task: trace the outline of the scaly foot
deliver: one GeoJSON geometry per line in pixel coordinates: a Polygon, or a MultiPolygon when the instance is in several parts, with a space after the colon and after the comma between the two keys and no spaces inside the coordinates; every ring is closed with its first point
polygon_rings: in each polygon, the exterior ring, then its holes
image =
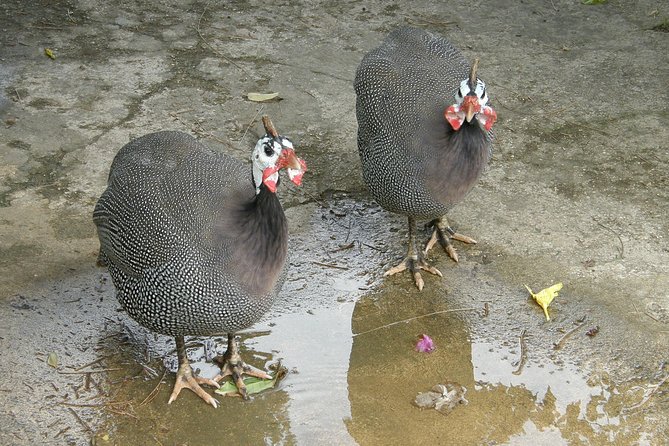
{"type": "Polygon", "coordinates": [[[253,376],[262,379],[271,379],[272,377],[267,373],[243,362],[239,353],[237,343],[233,334],[231,332],[228,336],[228,348],[226,352],[223,356],[214,358],[214,362],[218,363],[221,368],[221,372],[214,378],[214,382],[219,382],[228,376],[231,376],[239,392],[243,399],[248,399],[245,385],[243,381],[242,375],[253,376]]]}
{"type": "Polygon", "coordinates": [[[171,404],[176,399],[183,388],[188,388],[209,404],[216,408],[219,402],[203,390],[200,384],[206,384],[218,388],[220,387],[216,381],[194,375],[192,368],[187,358],[184,337],[176,337],[177,351],[177,355],[179,359],[179,368],[177,372],[175,386],[167,404],[171,404]]]}
{"type": "Polygon", "coordinates": [[[427,243],[423,253],[426,257],[431,248],[438,242],[452,259],[457,263],[459,259],[457,253],[451,242],[451,239],[457,240],[469,244],[476,244],[477,242],[472,238],[455,232],[448,224],[448,222],[444,216],[442,218],[434,220],[428,224],[433,227],[433,232],[431,238],[427,243]]]}
{"type": "Polygon", "coordinates": [[[442,273],[436,268],[427,263],[422,256],[412,255],[414,256],[407,256],[401,263],[385,272],[383,276],[390,276],[408,269],[412,274],[415,283],[420,292],[422,290],[425,284],[419,271],[421,269],[438,276],[443,277],[442,273]]]}

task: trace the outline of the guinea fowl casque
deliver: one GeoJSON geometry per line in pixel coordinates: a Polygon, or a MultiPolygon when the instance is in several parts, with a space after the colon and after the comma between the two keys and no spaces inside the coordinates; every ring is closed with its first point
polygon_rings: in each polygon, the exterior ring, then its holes
{"type": "Polygon", "coordinates": [[[175,337],[179,364],[175,385],[168,403],[175,400],[182,388],[188,388],[216,408],[217,401],[201,388],[200,383],[219,388],[218,382],[228,375],[232,376],[242,396],[247,397],[242,374],[268,378],[268,374],[241,361],[234,333],[255,323],[268,311],[285,279],[287,247],[287,222],[281,205],[275,194],[281,169],[286,169],[290,179],[299,186],[307,165],[295,155],[292,142],[277,133],[268,117],[262,117],[267,134],[257,141],[252,156],[253,169],[230,156],[213,152],[186,133],[168,131],[149,134],[131,141],[118,152],[111,166],[107,188],[98,201],[93,215],[101,245],[99,263],[108,266],[120,303],[129,316],[152,331],[175,337]],[[187,357],[184,337],[188,335],[210,336],[227,332],[228,344],[220,374],[211,379],[195,376],[187,357]]]}
{"type": "Polygon", "coordinates": [[[468,243],[477,243],[471,238],[457,233],[451,229],[445,216],[449,209],[469,192],[485,169],[492,152],[492,128],[497,114],[487,104],[489,100],[484,82],[476,77],[477,61],[470,67],[460,52],[445,39],[426,31],[405,27],[392,32],[380,45],[365,56],[357,70],[354,84],[357,97],[358,145],[364,180],[374,199],[386,210],[408,216],[409,236],[407,257],[398,265],[385,272],[386,277],[408,269],[412,274],[417,287],[422,290],[424,283],[420,273],[421,269],[442,277],[441,272],[424,259],[437,241],[457,263],[458,258],[450,240],[454,239],[468,243]],[[433,228],[433,233],[423,252],[416,247],[416,219],[426,219],[433,228]]]}

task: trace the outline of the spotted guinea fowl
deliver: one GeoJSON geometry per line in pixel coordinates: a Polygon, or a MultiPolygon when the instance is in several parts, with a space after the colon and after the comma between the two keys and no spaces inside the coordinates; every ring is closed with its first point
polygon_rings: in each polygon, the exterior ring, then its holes
{"type": "Polygon", "coordinates": [[[354,84],[357,97],[358,145],[364,180],[374,199],[387,210],[408,216],[409,236],[407,257],[398,265],[385,272],[386,276],[409,269],[420,291],[424,284],[419,269],[441,276],[441,272],[424,260],[428,251],[438,241],[454,261],[458,260],[450,238],[469,243],[477,243],[472,238],[453,232],[444,215],[471,190],[487,164],[492,152],[492,126],[496,119],[495,111],[489,106],[485,83],[476,77],[477,61],[470,67],[463,55],[444,38],[423,30],[407,27],[392,32],[380,45],[365,56],[357,70],[354,84]],[[424,252],[417,249],[415,239],[416,219],[428,219],[434,230],[424,252]]]}
{"type": "Polygon", "coordinates": [[[185,133],[167,131],[149,134],[131,141],[118,152],[111,166],[107,188],[98,201],[93,214],[101,245],[99,261],[108,267],[117,291],[117,298],[129,316],[152,331],[175,337],[179,364],[176,381],[169,403],[175,400],[182,388],[188,388],[216,408],[218,402],[199,386],[205,384],[215,387],[226,376],[231,375],[244,398],[247,392],[241,378],[242,373],[267,379],[269,374],[243,363],[233,333],[256,323],[272,304],[285,278],[287,247],[287,221],[275,192],[279,181],[279,171],[285,168],[291,181],[299,185],[307,165],[295,155],[292,141],[278,134],[267,117],[262,117],[267,134],[258,141],[252,153],[252,168],[229,156],[213,152],[185,133]],[[220,374],[211,379],[195,376],[187,358],[184,336],[228,333],[228,346],[220,374]]]}

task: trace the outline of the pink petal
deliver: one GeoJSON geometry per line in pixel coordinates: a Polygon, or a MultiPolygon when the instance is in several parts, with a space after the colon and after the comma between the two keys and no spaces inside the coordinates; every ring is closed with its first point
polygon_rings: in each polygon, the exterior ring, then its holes
{"type": "Polygon", "coordinates": [[[415,347],[416,351],[421,352],[428,353],[432,352],[435,348],[433,340],[426,334],[422,334],[419,339],[415,347]]]}

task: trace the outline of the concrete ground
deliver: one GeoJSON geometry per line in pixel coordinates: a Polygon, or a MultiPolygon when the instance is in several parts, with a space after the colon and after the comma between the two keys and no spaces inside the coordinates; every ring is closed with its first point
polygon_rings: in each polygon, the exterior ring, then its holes
{"type": "Polygon", "coordinates": [[[208,444],[208,425],[185,416],[213,416],[194,398],[183,397],[167,410],[165,393],[171,382],[158,358],[170,352],[169,340],[155,338],[120,314],[107,273],[94,267],[98,244],[90,215],[116,151],[132,138],[155,130],[174,129],[191,133],[211,147],[246,160],[260,130],[259,114],[269,114],[281,132],[291,137],[310,169],[301,188],[284,188],[280,194],[290,220],[293,240],[292,270],[280,302],[245,347],[266,359],[281,357],[296,371],[274,395],[221,409],[220,440],[252,444],[520,444],[665,444],[669,439],[669,366],[669,97],[669,4],[658,0],[588,2],[559,0],[529,2],[233,1],[229,2],[72,0],[29,2],[5,0],[0,8],[0,444],[126,444],[142,432],[143,444],[208,444]],[[479,240],[478,246],[458,246],[461,260],[456,266],[440,253],[433,257],[446,278],[426,277],[426,289],[419,294],[405,275],[382,280],[382,271],[404,254],[405,220],[377,208],[364,191],[357,153],[353,76],[360,59],[395,27],[408,24],[444,34],[472,60],[476,56],[498,117],[494,158],[484,179],[448,217],[459,230],[479,240]],[[410,398],[443,378],[437,370],[469,386],[469,404],[446,418],[413,408],[410,398]],[[408,355],[398,347],[423,330],[430,330],[442,347],[430,360],[408,355]],[[551,323],[527,297],[523,284],[537,290],[560,281],[565,287],[551,307],[551,323]],[[248,92],[278,92],[282,100],[259,105],[245,98],[248,92]],[[382,330],[376,328],[435,311],[448,318],[394,325],[382,330]],[[513,375],[510,362],[523,352],[527,357],[526,370],[513,375]],[[272,412],[272,423],[244,425],[249,418],[272,412]],[[153,406],[144,397],[161,387],[153,406]],[[515,348],[524,331],[525,351],[515,348]],[[558,350],[552,346],[568,333],[558,350]]]}

